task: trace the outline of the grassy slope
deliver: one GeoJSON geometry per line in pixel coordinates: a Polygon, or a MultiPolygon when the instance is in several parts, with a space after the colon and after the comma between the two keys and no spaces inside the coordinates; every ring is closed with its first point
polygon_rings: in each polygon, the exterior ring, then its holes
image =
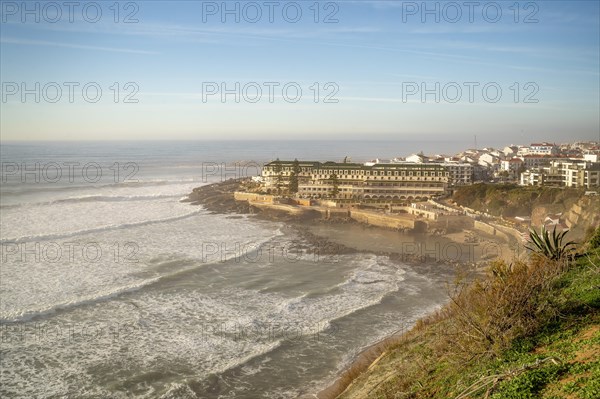
{"type": "MultiPolygon", "coordinates": [[[[553,282],[544,295],[531,295],[531,302],[541,302],[536,308],[553,309],[551,316],[543,312],[533,318],[525,319],[534,322],[541,321],[532,330],[519,334],[507,328],[508,343],[482,354],[473,348],[479,341],[452,333],[460,330],[462,334],[470,334],[469,329],[457,330],[456,313],[439,314],[422,323],[400,340],[389,345],[376,363],[360,374],[339,398],[492,398],[499,399],[522,398],[600,398],[600,248],[595,248],[568,269],[552,278],[553,282]]],[[[351,370],[355,376],[358,370],[351,370]]]]}
{"type": "MultiPolygon", "coordinates": [[[[542,326],[539,332],[531,337],[516,339],[511,347],[499,357],[470,371],[467,378],[471,379],[488,374],[503,375],[504,379],[498,381],[491,398],[563,398],[567,397],[580,398],[600,398],[600,271],[582,259],[576,267],[559,278],[556,294],[565,299],[558,318],[542,326]]],[[[596,249],[594,256],[596,265],[600,268],[600,252],[596,249]]],[[[483,389],[470,397],[484,397],[487,389],[483,389]]]]}
{"type": "Polygon", "coordinates": [[[583,195],[584,190],[546,187],[523,187],[515,185],[477,184],[473,185],[461,187],[454,193],[453,198],[458,204],[480,211],[489,213],[495,216],[517,216],[530,215],[533,208],[537,205],[559,205],[563,210],[567,209],[583,195]]]}

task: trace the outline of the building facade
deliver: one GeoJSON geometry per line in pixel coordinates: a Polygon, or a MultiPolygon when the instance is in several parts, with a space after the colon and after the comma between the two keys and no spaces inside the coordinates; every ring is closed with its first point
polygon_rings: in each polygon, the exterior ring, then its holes
{"type": "Polygon", "coordinates": [[[445,162],[440,164],[448,171],[449,185],[453,186],[468,185],[473,183],[474,170],[473,165],[468,163],[452,162],[445,162]]]}
{"type": "Polygon", "coordinates": [[[543,143],[532,143],[529,147],[528,153],[534,155],[555,155],[559,153],[559,147],[555,144],[545,142],[543,143]]]}
{"type": "MultiPolygon", "coordinates": [[[[322,162],[298,162],[298,195],[302,198],[334,198],[348,201],[367,202],[371,200],[398,201],[435,197],[445,194],[449,179],[449,173],[443,165],[432,163],[414,164],[416,163],[373,164],[322,162]]],[[[281,161],[277,160],[264,165],[262,173],[265,189],[269,192],[287,192],[294,167],[294,161],[281,161]]]]}
{"type": "Polygon", "coordinates": [[[522,159],[516,157],[511,159],[501,161],[501,170],[504,171],[513,172],[517,172],[523,167],[524,163],[522,159]]]}
{"type": "Polygon", "coordinates": [[[526,169],[538,168],[550,165],[554,161],[565,159],[558,156],[552,155],[554,156],[546,155],[526,155],[521,157],[523,164],[526,169]]]}
{"type": "Polygon", "coordinates": [[[553,161],[549,166],[540,168],[531,169],[523,173],[520,180],[521,185],[535,185],[596,189],[600,187],[600,163],[572,160],[564,161],[553,161]]]}

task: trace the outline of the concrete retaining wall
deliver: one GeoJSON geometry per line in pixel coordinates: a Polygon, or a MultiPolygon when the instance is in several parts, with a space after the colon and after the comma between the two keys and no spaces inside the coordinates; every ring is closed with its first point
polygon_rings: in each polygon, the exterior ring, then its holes
{"type": "Polygon", "coordinates": [[[416,225],[415,220],[409,218],[393,215],[380,214],[378,213],[360,210],[350,210],[350,217],[359,222],[381,227],[396,229],[414,229],[416,225]]]}
{"type": "Polygon", "coordinates": [[[326,219],[335,218],[345,218],[350,217],[350,212],[348,209],[328,208],[317,208],[320,214],[321,212],[322,217],[326,219]]]}
{"type": "Polygon", "coordinates": [[[309,215],[311,212],[311,210],[307,208],[303,208],[295,206],[288,205],[282,204],[275,204],[260,202],[248,201],[251,205],[261,209],[264,209],[276,211],[285,212],[291,215],[295,215],[299,216],[304,215],[309,215]]]}
{"type": "Polygon", "coordinates": [[[429,199],[427,202],[444,210],[450,213],[455,214],[461,214],[465,212],[458,211],[457,209],[447,206],[441,203],[439,203],[432,199],[429,199]]]}
{"type": "Polygon", "coordinates": [[[274,203],[274,195],[266,195],[244,192],[234,192],[234,199],[237,201],[248,201],[260,203],[266,203],[270,204],[274,203]]]}
{"type": "Polygon", "coordinates": [[[336,201],[328,200],[315,200],[314,203],[319,206],[334,208],[338,207],[338,203],[336,201]]]}
{"type": "Polygon", "coordinates": [[[320,213],[323,218],[340,218],[349,217],[359,222],[375,226],[388,228],[392,229],[426,231],[428,225],[426,221],[415,220],[413,215],[392,215],[363,210],[342,208],[312,207],[289,205],[279,204],[275,204],[275,196],[269,195],[265,195],[243,192],[234,192],[234,198],[238,201],[247,201],[251,204],[260,208],[282,211],[296,215],[308,214],[314,211],[320,213]]]}
{"type": "Polygon", "coordinates": [[[495,236],[500,238],[503,239],[508,242],[510,240],[509,239],[508,235],[494,226],[491,225],[480,221],[475,220],[474,223],[474,228],[487,234],[495,236]]]}
{"type": "Polygon", "coordinates": [[[405,211],[409,214],[416,216],[420,216],[425,218],[429,220],[433,220],[434,221],[438,219],[438,214],[437,212],[428,210],[410,207],[403,207],[405,211]]]}
{"type": "Polygon", "coordinates": [[[496,228],[499,231],[504,233],[507,237],[509,236],[513,238],[519,243],[523,242],[523,237],[520,231],[516,229],[509,227],[495,224],[491,225],[496,228]]]}
{"type": "Polygon", "coordinates": [[[311,206],[312,204],[312,200],[310,199],[296,199],[295,201],[298,205],[303,206],[311,206]]]}

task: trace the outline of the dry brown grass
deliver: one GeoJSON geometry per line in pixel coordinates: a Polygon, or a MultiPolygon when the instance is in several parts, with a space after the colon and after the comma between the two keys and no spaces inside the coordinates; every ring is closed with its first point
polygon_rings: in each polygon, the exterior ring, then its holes
{"type": "Polygon", "coordinates": [[[352,363],[331,386],[320,392],[317,396],[320,399],[333,399],[339,396],[345,389],[351,385],[354,380],[388,354],[390,349],[399,347],[407,341],[411,333],[399,335],[395,335],[387,338],[376,344],[371,346],[358,355],[358,356],[352,363]]]}
{"type": "Polygon", "coordinates": [[[488,357],[499,354],[503,350],[517,337],[528,335],[537,330],[540,325],[556,315],[557,309],[551,294],[555,280],[567,267],[567,262],[553,262],[539,258],[533,258],[529,263],[519,262],[508,265],[502,262],[496,262],[491,265],[490,274],[487,278],[477,280],[471,283],[457,283],[450,295],[451,301],[447,309],[451,328],[441,341],[442,347],[454,345],[461,349],[457,351],[451,351],[451,360],[460,363],[476,361],[481,357],[488,357]]]}
{"type": "MultiPolygon", "coordinates": [[[[437,396],[436,387],[444,386],[439,381],[444,378],[444,373],[435,372],[444,363],[448,371],[456,374],[481,361],[495,357],[510,346],[514,339],[534,333],[540,326],[557,315],[558,306],[552,294],[557,277],[569,267],[567,262],[553,262],[539,258],[532,258],[529,263],[519,262],[511,264],[496,262],[492,264],[488,275],[474,280],[460,279],[448,289],[450,301],[443,309],[417,322],[412,330],[400,337],[393,337],[372,347],[360,357],[358,361],[345,371],[335,384],[320,395],[320,399],[336,398],[358,377],[367,371],[374,360],[384,362],[386,356],[401,357],[401,369],[379,381],[369,390],[369,394],[376,392],[376,397],[387,398],[424,398],[437,396]]],[[[457,384],[455,395],[468,387],[457,384]]]]}

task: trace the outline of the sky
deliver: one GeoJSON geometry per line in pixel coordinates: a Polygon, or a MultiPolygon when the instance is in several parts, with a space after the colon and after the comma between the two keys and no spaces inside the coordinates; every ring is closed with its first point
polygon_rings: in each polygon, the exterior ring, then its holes
{"type": "Polygon", "coordinates": [[[598,1],[417,1],[306,1],[168,1],[93,2],[1,1],[0,48],[1,101],[0,140],[283,140],[288,139],[471,140],[501,139],[510,142],[600,140],[600,9],[598,1]]]}

